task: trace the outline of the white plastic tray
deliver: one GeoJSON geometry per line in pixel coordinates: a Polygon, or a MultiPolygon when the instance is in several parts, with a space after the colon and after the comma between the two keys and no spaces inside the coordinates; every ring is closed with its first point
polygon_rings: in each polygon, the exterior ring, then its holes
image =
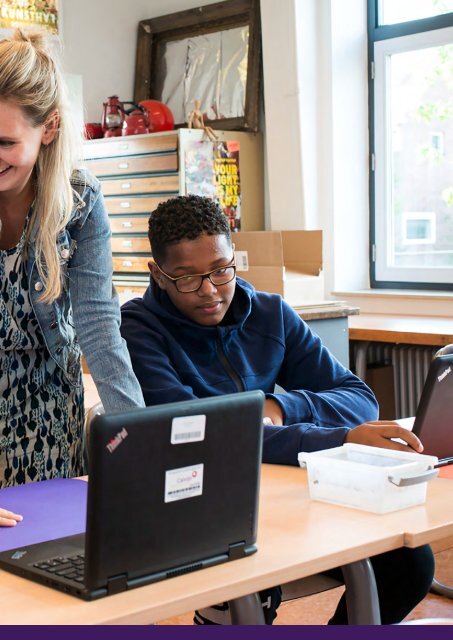
{"type": "Polygon", "coordinates": [[[347,443],[340,447],[311,453],[301,452],[298,456],[300,466],[307,466],[310,496],[312,499],[339,504],[378,513],[384,513],[424,503],[426,499],[427,481],[435,477],[438,472],[434,467],[438,461],[437,457],[420,454],[347,443]]]}

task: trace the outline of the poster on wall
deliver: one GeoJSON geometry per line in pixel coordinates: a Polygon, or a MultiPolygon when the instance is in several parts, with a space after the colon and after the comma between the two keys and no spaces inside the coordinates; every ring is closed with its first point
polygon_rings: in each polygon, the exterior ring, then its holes
{"type": "Polygon", "coordinates": [[[42,30],[54,35],[59,34],[59,10],[58,8],[59,0],[0,0],[0,29],[11,29],[20,28],[29,31],[42,30]]]}
{"type": "Polygon", "coordinates": [[[209,197],[217,201],[220,207],[228,219],[232,231],[240,231],[241,223],[241,196],[239,158],[239,141],[188,141],[185,152],[185,193],[209,197]]]}

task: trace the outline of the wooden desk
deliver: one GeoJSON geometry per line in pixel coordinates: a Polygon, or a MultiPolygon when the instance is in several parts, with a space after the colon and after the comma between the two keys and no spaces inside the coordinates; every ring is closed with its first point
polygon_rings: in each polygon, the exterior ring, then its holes
{"type": "Polygon", "coordinates": [[[308,495],[306,472],[298,468],[267,465],[263,465],[258,536],[258,552],[251,557],[213,567],[89,603],[0,571],[0,601],[2,605],[2,624],[100,624],[146,624],[261,590],[406,545],[410,546],[453,536],[453,504],[451,500],[451,480],[437,479],[429,484],[427,504],[385,515],[381,515],[310,501],[308,495]]]}
{"type": "Polygon", "coordinates": [[[349,319],[349,339],[353,340],[409,344],[414,345],[443,346],[453,342],[453,319],[446,317],[421,317],[397,315],[373,314],[361,314],[353,316],[349,319]]]}

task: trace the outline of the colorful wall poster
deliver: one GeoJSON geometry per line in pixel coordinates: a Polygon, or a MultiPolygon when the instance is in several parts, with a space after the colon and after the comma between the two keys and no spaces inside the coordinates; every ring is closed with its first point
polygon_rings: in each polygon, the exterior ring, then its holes
{"type": "Polygon", "coordinates": [[[58,34],[59,30],[59,24],[58,20],[59,16],[58,5],[59,0],[0,0],[0,28],[12,29],[19,28],[26,30],[43,30],[53,34],[58,34]]]}
{"type": "Polygon", "coordinates": [[[239,157],[239,141],[188,141],[185,152],[185,194],[194,194],[209,197],[216,200],[228,219],[232,231],[239,231],[241,224],[241,195],[239,157]]]}

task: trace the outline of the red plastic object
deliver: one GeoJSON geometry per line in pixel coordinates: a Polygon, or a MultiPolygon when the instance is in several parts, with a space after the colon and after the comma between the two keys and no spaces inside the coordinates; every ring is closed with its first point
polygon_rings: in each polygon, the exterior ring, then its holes
{"type": "Polygon", "coordinates": [[[101,123],[85,123],[84,128],[84,132],[86,140],[92,139],[103,138],[103,131],[101,123]]]}
{"type": "Polygon", "coordinates": [[[138,103],[147,110],[149,121],[149,130],[152,132],[156,132],[170,130],[174,129],[174,117],[172,112],[167,105],[159,101],[152,99],[144,100],[138,103]]]}

